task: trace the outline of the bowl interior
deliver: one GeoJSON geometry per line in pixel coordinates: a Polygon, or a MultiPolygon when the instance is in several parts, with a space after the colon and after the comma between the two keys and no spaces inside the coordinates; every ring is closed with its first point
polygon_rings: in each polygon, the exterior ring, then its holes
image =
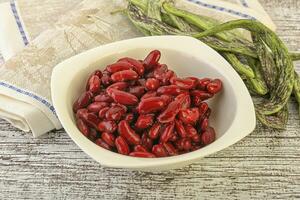
{"type": "MultiPolygon", "coordinates": [[[[223,83],[223,91],[210,100],[208,102],[212,110],[210,121],[211,126],[215,128],[217,135],[217,139],[224,135],[232,123],[236,112],[236,98],[229,80],[217,70],[218,66],[214,66],[207,60],[206,60],[204,55],[196,57],[182,51],[162,48],[157,49],[161,51],[162,55],[160,62],[167,64],[169,68],[175,71],[179,77],[185,77],[192,76],[200,78],[208,77],[209,78],[220,78],[223,83]]],[[[134,48],[126,51],[114,53],[107,55],[85,67],[77,66],[81,69],[72,77],[70,82],[68,82],[66,99],[65,99],[69,116],[71,116],[73,122],[75,125],[75,120],[72,108],[73,103],[84,90],[87,79],[92,72],[97,69],[103,70],[107,65],[117,61],[120,57],[132,57],[136,59],[143,59],[153,49],[149,48],[134,48]]]]}

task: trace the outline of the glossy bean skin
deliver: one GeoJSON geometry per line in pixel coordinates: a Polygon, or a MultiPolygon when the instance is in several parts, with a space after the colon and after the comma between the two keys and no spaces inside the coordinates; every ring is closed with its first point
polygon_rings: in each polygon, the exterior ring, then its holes
{"type": "Polygon", "coordinates": [[[200,115],[199,110],[198,108],[191,108],[189,109],[184,109],[179,111],[178,116],[178,117],[183,123],[188,124],[196,124],[196,123],[198,120],[200,115]]]}
{"type": "Polygon", "coordinates": [[[105,102],[109,103],[113,102],[113,100],[109,95],[105,94],[100,94],[96,96],[95,96],[93,100],[93,101],[98,102],[105,102]]]}
{"type": "Polygon", "coordinates": [[[143,64],[139,61],[135,59],[127,57],[123,58],[122,58],[118,61],[121,62],[126,62],[130,64],[131,64],[131,68],[139,74],[140,76],[143,75],[145,70],[143,64]]]}
{"type": "Polygon", "coordinates": [[[99,76],[95,75],[92,75],[89,79],[86,87],[87,89],[87,91],[89,91],[95,94],[100,92],[101,88],[101,78],[100,80],[99,76]]]}
{"type": "Polygon", "coordinates": [[[101,79],[101,81],[102,85],[107,86],[111,84],[113,82],[110,76],[111,75],[105,74],[103,72],[103,75],[101,79]]]}
{"type": "Polygon", "coordinates": [[[177,78],[173,78],[171,82],[172,84],[177,86],[181,89],[188,90],[195,88],[197,83],[194,79],[187,78],[185,79],[177,78]]]}
{"type": "Polygon", "coordinates": [[[185,129],[189,138],[191,138],[193,142],[199,143],[201,140],[200,136],[197,132],[197,131],[191,124],[187,124],[186,126],[185,124],[185,129]]]}
{"type": "Polygon", "coordinates": [[[98,117],[101,119],[105,119],[107,111],[111,108],[108,107],[106,107],[102,108],[100,111],[99,109],[98,117]]]}
{"type": "Polygon", "coordinates": [[[107,91],[109,96],[111,96],[115,102],[125,105],[134,105],[138,103],[138,101],[137,97],[129,93],[112,88],[108,90],[107,91]]]}
{"type": "Polygon", "coordinates": [[[213,97],[213,94],[205,91],[197,90],[192,90],[194,91],[190,91],[192,92],[190,93],[194,99],[193,100],[194,105],[199,105],[201,102],[213,97]]]}
{"type": "Polygon", "coordinates": [[[128,155],[130,152],[129,146],[126,141],[122,136],[118,136],[115,141],[115,145],[117,149],[118,153],[125,155],[128,155]]]}
{"type": "Polygon", "coordinates": [[[84,136],[89,137],[90,130],[88,126],[86,124],[82,119],[77,119],[76,124],[77,122],[77,126],[80,131],[84,136]]]}
{"type": "Polygon", "coordinates": [[[204,118],[201,123],[201,127],[200,127],[202,131],[206,130],[207,129],[209,125],[209,121],[208,118],[204,118]]]}
{"type": "Polygon", "coordinates": [[[152,78],[148,78],[145,84],[146,89],[149,90],[156,90],[160,85],[160,83],[158,79],[152,78]]]}
{"type": "Polygon", "coordinates": [[[141,101],[148,98],[152,97],[156,97],[157,96],[157,92],[155,91],[150,91],[146,92],[141,98],[141,101]]]}
{"type": "Polygon", "coordinates": [[[138,74],[134,71],[130,69],[129,70],[125,70],[116,72],[111,75],[111,78],[113,82],[120,82],[125,81],[134,80],[138,79],[138,74]]]}
{"type": "Polygon", "coordinates": [[[105,142],[100,138],[98,138],[95,142],[97,145],[108,150],[111,150],[111,147],[105,142]]]}
{"type": "Polygon", "coordinates": [[[139,129],[145,129],[149,127],[153,124],[154,118],[153,120],[154,115],[148,114],[146,115],[140,115],[137,120],[135,124],[135,127],[139,129]]]}
{"type": "Polygon", "coordinates": [[[141,145],[138,145],[134,146],[134,152],[148,152],[146,148],[141,145]]]}
{"type": "Polygon", "coordinates": [[[157,89],[157,93],[159,94],[170,95],[177,95],[181,93],[182,92],[180,88],[178,86],[174,85],[171,85],[167,86],[162,86],[157,89]]]}
{"type": "Polygon", "coordinates": [[[105,132],[112,133],[116,131],[117,127],[117,124],[113,121],[109,121],[106,120],[102,121],[98,124],[97,129],[101,132],[105,132]]]}
{"type": "Polygon", "coordinates": [[[132,68],[132,64],[131,64],[127,62],[121,61],[119,61],[117,62],[107,66],[106,68],[108,72],[112,73],[112,74],[120,71],[127,70],[131,69],[132,68]]]}
{"type": "Polygon", "coordinates": [[[171,123],[167,125],[166,126],[162,133],[160,137],[160,143],[164,143],[168,142],[172,135],[174,131],[174,123],[171,123]]]}
{"type": "Polygon", "coordinates": [[[183,124],[180,120],[175,120],[175,126],[177,133],[181,136],[179,137],[183,138],[187,137],[187,133],[183,124]]]}
{"type": "Polygon", "coordinates": [[[90,103],[92,104],[88,105],[87,109],[91,112],[93,112],[97,113],[103,108],[108,106],[109,104],[106,102],[93,102],[95,103],[90,103]]]}
{"type": "Polygon", "coordinates": [[[167,152],[169,156],[173,156],[178,155],[178,152],[176,148],[170,143],[163,143],[163,145],[167,152]]]}
{"type": "Polygon", "coordinates": [[[153,158],[157,157],[153,154],[148,152],[132,152],[128,155],[131,156],[135,157],[148,158],[153,158]]]}
{"type": "Polygon", "coordinates": [[[134,114],[132,113],[128,113],[128,115],[127,113],[124,119],[125,120],[129,122],[127,123],[132,123],[134,119],[134,114]]]}
{"type": "Polygon", "coordinates": [[[159,123],[156,123],[150,128],[149,133],[149,137],[152,139],[156,139],[160,136],[160,132],[161,126],[159,123]]]}
{"type": "Polygon", "coordinates": [[[105,142],[110,146],[114,147],[115,145],[115,136],[111,133],[105,132],[104,131],[101,135],[102,140],[105,142]]]}
{"type": "Polygon", "coordinates": [[[144,86],[133,86],[135,87],[130,87],[129,89],[129,93],[134,95],[135,96],[139,98],[144,95],[146,91],[144,86]]]}
{"type": "Polygon", "coordinates": [[[124,116],[127,111],[127,108],[125,106],[119,105],[113,105],[115,106],[111,106],[107,111],[105,115],[105,116],[107,120],[118,121],[124,116]]]}
{"type": "Polygon", "coordinates": [[[216,94],[221,91],[222,87],[222,83],[220,79],[214,79],[214,80],[207,84],[206,89],[207,87],[207,91],[213,94],[216,94]]]}
{"type": "Polygon", "coordinates": [[[211,81],[211,79],[207,78],[202,78],[204,79],[199,79],[198,81],[197,88],[203,91],[205,91],[207,86],[211,81]]]}
{"type": "Polygon", "coordinates": [[[154,145],[152,149],[152,152],[155,156],[160,157],[166,157],[168,156],[168,152],[167,151],[162,144],[156,144],[158,145],[154,145]]]}
{"type": "Polygon", "coordinates": [[[150,78],[154,78],[153,77],[158,80],[162,81],[164,79],[165,75],[168,71],[168,69],[167,65],[163,64],[164,65],[158,65],[158,67],[156,67],[156,68],[153,72],[152,76],[148,77],[150,78]]]}
{"type": "Polygon", "coordinates": [[[158,63],[160,59],[161,55],[160,51],[156,50],[152,51],[151,51],[144,60],[143,62],[144,64],[144,68],[145,66],[146,70],[148,70],[158,65],[158,63]]]}
{"type": "Polygon", "coordinates": [[[137,109],[140,114],[144,114],[153,113],[158,111],[162,109],[166,104],[164,99],[160,97],[148,97],[150,98],[142,99],[140,102],[137,109]]]}
{"type": "Polygon", "coordinates": [[[119,122],[118,126],[118,130],[119,134],[123,137],[131,144],[137,145],[140,144],[141,140],[140,136],[131,128],[129,124],[126,120],[123,120],[119,122]]]}
{"type": "Polygon", "coordinates": [[[82,94],[81,95],[74,103],[73,106],[73,111],[76,113],[79,109],[84,108],[89,105],[90,101],[91,102],[93,95],[90,91],[86,91],[88,92],[85,92],[82,94]]]}
{"type": "Polygon", "coordinates": [[[174,99],[177,100],[178,100],[182,102],[181,109],[181,110],[183,109],[187,109],[191,107],[191,100],[190,96],[188,92],[184,93],[183,93],[179,95],[174,99]]]}
{"type": "Polygon", "coordinates": [[[147,133],[146,132],[142,134],[141,142],[142,146],[143,146],[149,151],[151,151],[153,144],[153,140],[150,138],[149,138],[147,133]]]}
{"type": "Polygon", "coordinates": [[[100,121],[100,120],[96,114],[92,113],[84,113],[81,118],[88,126],[93,128],[97,128],[98,124],[100,121]]]}
{"type": "Polygon", "coordinates": [[[182,101],[178,99],[173,101],[168,105],[168,106],[158,117],[158,121],[161,123],[168,123],[174,121],[174,120],[176,116],[179,112],[181,108],[182,102],[182,101]]]}
{"type": "Polygon", "coordinates": [[[88,137],[91,141],[94,141],[100,137],[98,136],[100,136],[96,130],[97,129],[91,128],[90,131],[90,133],[88,137]]]}
{"type": "Polygon", "coordinates": [[[124,81],[120,82],[117,82],[112,84],[108,87],[107,88],[107,89],[112,88],[119,90],[124,90],[130,85],[126,82],[122,82],[124,81]]]}
{"type": "Polygon", "coordinates": [[[214,129],[212,127],[208,127],[202,134],[201,136],[201,140],[204,145],[207,145],[213,142],[214,141],[215,141],[216,134],[214,129]]]}

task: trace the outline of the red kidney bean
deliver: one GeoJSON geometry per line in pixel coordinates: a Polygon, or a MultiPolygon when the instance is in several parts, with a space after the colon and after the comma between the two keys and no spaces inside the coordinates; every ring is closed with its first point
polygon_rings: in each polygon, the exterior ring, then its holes
{"type": "Polygon", "coordinates": [[[76,113],[76,118],[79,119],[81,118],[82,119],[84,115],[86,115],[89,111],[86,109],[79,109],[76,113]]]}
{"type": "Polygon", "coordinates": [[[174,131],[169,140],[171,142],[173,142],[177,141],[179,137],[178,136],[177,132],[175,131],[174,131]]]}
{"type": "Polygon", "coordinates": [[[98,116],[100,119],[104,119],[106,115],[106,112],[111,108],[108,107],[104,107],[106,108],[103,108],[99,111],[98,116]]]}
{"type": "Polygon", "coordinates": [[[155,50],[151,52],[150,52],[144,60],[143,62],[146,70],[148,70],[156,66],[157,64],[158,66],[158,62],[161,56],[161,55],[160,51],[156,50],[155,50]]]}
{"type": "Polygon", "coordinates": [[[127,57],[119,59],[119,63],[120,61],[122,62],[126,62],[130,64],[131,64],[132,69],[136,71],[140,76],[144,74],[144,70],[145,70],[143,65],[142,62],[139,61],[135,59],[127,57]]]}
{"type": "Polygon", "coordinates": [[[125,120],[129,122],[127,123],[132,123],[134,119],[134,117],[133,113],[128,113],[128,115],[127,113],[124,119],[125,120]]]}
{"type": "Polygon", "coordinates": [[[188,90],[193,89],[196,85],[196,81],[192,79],[188,78],[183,79],[179,78],[173,78],[172,80],[172,84],[177,86],[181,89],[188,90]]]}
{"type": "Polygon", "coordinates": [[[148,79],[149,78],[154,78],[154,72],[152,71],[150,71],[146,73],[144,77],[148,79]]]}
{"type": "Polygon", "coordinates": [[[190,150],[192,146],[191,141],[189,138],[183,138],[179,140],[180,145],[182,149],[186,151],[190,150]]]}
{"type": "Polygon", "coordinates": [[[164,75],[163,73],[163,77],[161,81],[162,83],[162,85],[169,85],[170,83],[171,78],[173,78],[175,74],[174,71],[170,70],[168,70],[164,75]]]}
{"type": "Polygon", "coordinates": [[[151,150],[153,145],[153,140],[149,138],[147,133],[146,132],[142,134],[141,142],[142,146],[146,148],[147,150],[151,150]]]}
{"type": "Polygon", "coordinates": [[[153,77],[159,80],[163,80],[165,76],[165,72],[166,73],[168,72],[168,68],[167,65],[163,64],[162,65],[158,65],[160,66],[156,68],[153,72],[153,74],[151,78],[153,77]]]}
{"type": "Polygon", "coordinates": [[[199,106],[199,111],[200,115],[202,115],[207,112],[207,111],[209,108],[208,104],[206,102],[202,102],[199,106]]]}
{"type": "Polygon", "coordinates": [[[97,145],[108,150],[111,150],[111,147],[105,142],[100,138],[98,138],[95,142],[97,145]]]}
{"type": "Polygon", "coordinates": [[[96,93],[100,92],[101,88],[101,81],[99,77],[95,75],[92,75],[89,79],[86,87],[87,89],[88,90],[93,93],[95,94],[96,93]]]}
{"type": "Polygon", "coordinates": [[[186,109],[190,108],[191,104],[191,99],[189,93],[184,93],[179,95],[174,99],[177,100],[182,101],[181,109],[186,109]]]}
{"type": "Polygon", "coordinates": [[[139,98],[145,94],[145,87],[143,86],[133,86],[135,87],[130,87],[129,89],[129,93],[133,94],[134,95],[139,98]]]}
{"type": "Polygon", "coordinates": [[[207,85],[211,82],[211,79],[207,78],[202,78],[204,79],[199,79],[198,81],[197,88],[201,90],[206,90],[207,85]]]}
{"type": "Polygon", "coordinates": [[[209,122],[208,118],[204,118],[202,122],[201,123],[201,127],[200,127],[202,131],[206,130],[209,124],[209,122]]]}
{"type": "Polygon", "coordinates": [[[115,136],[111,133],[105,132],[104,131],[101,135],[102,140],[104,141],[110,146],[114,147],[115,145],[115,136]]]}
{"type": "Polygon", "coordinates": [[[153,154],[148,152],[132,152],[128,155],[131,156],[136,157],[149,158],[153,158],[157,157],[153,154]]]}
{"type": "Polygon", "coordinates": [[[122,136],[118,136],[115,141],[115,145],[117,149],[118,153],[125,155],[128,155],[130,152],[130,150],[128,145],[126,141],[122,136]]]}
{"type": "Polygon", "coordinates": [[[146,79],[142,78],[137,80],[137,84],[141,86],[145,86],[146,83],[146,79]]]}
{"type": "Polygon", "coordinates": [[[93,101],[98,102],[105,102],[109,103],[113,102],[113,100],[109,95],[105,94],[100,94],[96,96],[95,96],[93,100],[93,101]]]}
{"type": "Polygon", "coordinates": [[[107,89],[112,88],[119,90],[126,90],[128,88],[129,84],[126,82],[117,82],[113,84],[111,84],[111,85],[107,87],[107,89]]]}
{"type": "Polygon", "coordinates": [[[139,104],[137,110],[138,108],[138,112],[142,114],[153,113],[162,109],[166,105],[164,99],[160,97],[148,97],[150,98],[143,99],[139,104]]]}
{"type": "Polygon", "coordinates": [[[174,85],[169,85],[167,86],[162,86],[157,89],[157,93],[159,94],[172,95],[178,95],[182,92],[180,88],[178,86],[174,85]]]}
{"type": "Polygon", "coordinates": [[[76,124],[77,122],[77,126],[80,131],[84,136],[89,137],[90,130],[89,128],[82,119],[77,119],[76,124]]]}
{"type": "Polygon", "coordinates": [[[190,109],[184,109],[179,111],[178,116],[178,117],[183,123],[188,124],[195,124],[198,120],[200,115],[199,113],[199,109],[197,108],[192,108],[190,109]]]}
{"type": "Polygon", "coordinates": [[[180,110],[182,102],[183,101],[177,100],[175,100],[169,104],[166,109],[166,110],[163,111],[158,117],[159,118],[157,118],[160,123],[168,123],[174,121],[174,120],[176,116],[180,110]]]}
{"type": "Polygon", "coordinates": [[[181,138],[183,138],[187,137],[187,133],[181,121],[177,120],[175,120],[175,127],[177,132],[181,138]]]}
{"type": "Polygon", "coordinates": [[[168,153],[168,155],[173,156],[178,155],[178,152],[176,148],[170,143],[163,143],[164,148],[165,148],[168,153]]]}
{"type": "Polygon", "coordinates": [[[96,75],[97,76],[101,79],[103,75],[101,71],[99,70],[95,70],[92,74],[92,75],[96,75]]]}
{"type": "Polygon", "coordinates": [[[134,146],[134,152],[148,152],[146,148],[141,145],[138,145],[134,146]]]}
{"type": "Polygon", "coordinates": [[[150,128],[149,133],[149,137],[152,139],[156,139],[158,138],[160,134],[160,130],[161,126],[159,123],[156,123],[150,128]]]}
{"type": "Polygon", "coordinates": [[[115,102],[125,105],[134,105],[138,103],[138,101],[137,97],[129,93],[115,89],[111,88],[108,90],[107,91],[108,95],[112,97],[113,98],[115,102]]]}
{"type": "Polygon", "coordinates": [[[164,157],[168,156],[168,152],[167,151],[162,144],[156,144],[158,145],[154,145],[152,148],[152,153],[156,155],[158,157],[164,157]]]}
{"type": "Polygon", "coordinates": [[[160,85],[160,84],[159,80],[158,80],[154,78],[148,78],[145,84],[146,89],[149,90],[156,90],[160,85]]]}
{"type": "Polygon", "coordinates": [[[134,71],[130,69],[131,70],[125,70],[116,72],[111,75],[111,78],[113,82],[119,82],[123,81],[136,80],[138,78],[138,74],[134,71]]]}
{"type": "Polygon", "coordinates": [[[213,94],[215,94],[219,92],[222,88],[222,83],[220,79],[215,79],[209,83],[208,84],[206,87],[208,91],[209,92],[213,94]]]}
{"type": "Polygon", "coordinates": [[[107,66],[106,68],[108,72],[112,73],[112,74],[120,71],[127,70],[131,69],[132,68],[132,64],[128,62],[120,61],[119,61],[115,63],[107,66]]]}
{"type": "Polygon", "coordinates": [[[204,145],[207,145],[213,142],[214,140],[215,142],[215,138],[216,136],[215,131],[212,127],[208,127],[202,134],[201,136],[201,140],[204,145]]]}
{"type": "Polygon", "coordinates": [[[101,79],[102,84],[105,86],[107,86],[111,84],[112,83],[112,79],[111,79],[110,75],[105,73],[105,75],[103,72],[103,75],[101,79]]]}
{"type": "Polygon", "coordinates": [[[201,147],[200,145],[193,145],[191,149],[193,151],[199,150],[201,147]]]}
{"type": "Polygon", "coordinates": [[[97,131],[93,128],[90,129],[89,139],[93,141],[95,141],[98,137],[99,139],[99,135],[97,131]]]}
{"type": "Polygon", "coordinates": [[[123,120],[119,122],[118,126],[118,130],[119,134],[125,138],[129,143],[137,145],[140,144],[141,140],[140,136],[131,128],[129,124],[126,120],[123,120]]]}
{"type": "Polygon", "coordinates": [[[135,127],[139,129],[145,129],[149,127],[153,124],[153,121],[154,115],[148,114],[146,115],[140,115],[137,120],[135,124],[135,127]]]}
{"type": "Polygon", "coordinates": [[[97,115],[96,115],[93,113],[87,113],[83,114],[81,119],[90,127],[97,128],[97,126],[100,120],[97,115]]]}
{"type": "Polygon", "coordinates": [[[148,92],[144,94],[141,98],[141,101],[150,97],[156,97],[157,93],[156,91],[148,91],[148,92]]]}
{"type": "Polygon", "coordinates": [[[91,102],[93,95],[90,91],[86,91],[88,92],[85,92],[82,94],[81,95],[74,103],[73,106],[73,111],[76,113],[79,109],[84,108],[91,102]]]}
{"type": "Polygon", "coordinates": [[[87,108],[90,112],[94,112],[97,113],[103,108],[108,106],[109,104],[106,102],[93,102],[95,103],[91,103],[87,108]]]}
{"type": "Polygon", "coordinates": [[[168,95],[161,95],[160,98],[161,98],[165,101],[165,105],[167,105],[173,101],[173,97],[168,95]]]}
{"type": "Polygon", "coordinates": [[[101,121],[98,125],[98,127],[97,127],[99,131],[104,132],[112,133],[116,131],[117,127],[116,123],[113,121],[101,121]]]}
{"type": "Polygon", "coordinates": [[[199,143],[201,139],[199,133],[198,135],[197,131],[192,125],[188,124],[185,126],[185,129],[189,138],[190,138],[194,141],[193,142],[199,143]]]}
{"type": "Polygon", "coordinates": [[[162,133],[160,137],[160,143],[164,143],[168,142],[172,135],[174,131],[174,123],[171,123],[167,125],[166,126],[162,133]]]}
{"type": "Polygon", "coordinates": [[[124,116],[127,111],[127,108],[125,106],[119,105],[115,105],[111,107],[110,108],[106,113],[105,115],[107,120],[118,121],[124,116]]]}
{"type": "Polygon", "coordinates": [[[197,90],[192,90],[190,94],[193,96],[194,100],[193,104],[194,103],[196,105],[198,104],[199,105],[201,101],[207,100],[208,99],[214,96],[212,95],[214,94],[209,93],[209,92],[197,90]]]}

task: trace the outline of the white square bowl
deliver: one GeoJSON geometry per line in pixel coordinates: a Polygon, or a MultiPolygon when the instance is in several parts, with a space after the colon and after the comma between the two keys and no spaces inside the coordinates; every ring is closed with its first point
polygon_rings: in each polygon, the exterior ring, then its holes
{"type": "Polygon", "coordinates": [[[248,91],[242,80],[225,59],[212,49],[200,41],[190,37],[182,36],[155,36],[153,37],[144,37],[121,41],[105,45],[92,49],[70,58],[62,62],[54,68],[51,82],[52,100],[58,116],[65,130],[77,145],[86,153],[102,165],[108,167],[136,169],[145,171],[164,170],[178,168],[192,163],[203,157],[223,149],[235,143],[245,137],[254,130],[256,123],[254,106],[248,91]],[[138,59],[143,59],[150,51],[155,49],[161,50],[162,56],[160,62],[165,63],[181,77],[189,76],[217,78],[221,79],[223,83],[223,91],[217,95],[209,102],[212,112],[210,123],[215,128],[217,135],[216,141],[211,144],[191,153],[171,157],[161,158],[139,158],[126,156],[111,152],[96,145],[88,139],[77,129],[74,116],[72,109],[73,102],[85,89],[85,83],[90,73],[97,69],[103,70],[106,66],[125,56],[132,57],[138,59]]]}

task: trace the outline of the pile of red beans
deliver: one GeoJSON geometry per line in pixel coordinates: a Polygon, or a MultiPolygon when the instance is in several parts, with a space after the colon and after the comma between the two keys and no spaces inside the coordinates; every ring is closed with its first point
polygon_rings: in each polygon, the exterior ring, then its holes
{"type": "Polygon", "coordinates": [[[129,156],[150,158],[172,156],[193,151],[211,143],[215,140],[215,131],[209,124],[209,118],[211,110],[205,100],[211,98],[222,89],[222,82],[218,79],[211,79],[207,78],[199,79],[195,77],[178,78],[175,72],[168,69],[167,65],[158,63],[161,55],[158,50],[154,50],[142,61],[127,57],[119,59],[117,62],[107,66],[104,71],[97,70],[91,74],[87,82],[86,91],[74,102],[73,110],[76,115],[77,126],[82,133],[92,141],[98,145],[108,150],[129,156]]]}

